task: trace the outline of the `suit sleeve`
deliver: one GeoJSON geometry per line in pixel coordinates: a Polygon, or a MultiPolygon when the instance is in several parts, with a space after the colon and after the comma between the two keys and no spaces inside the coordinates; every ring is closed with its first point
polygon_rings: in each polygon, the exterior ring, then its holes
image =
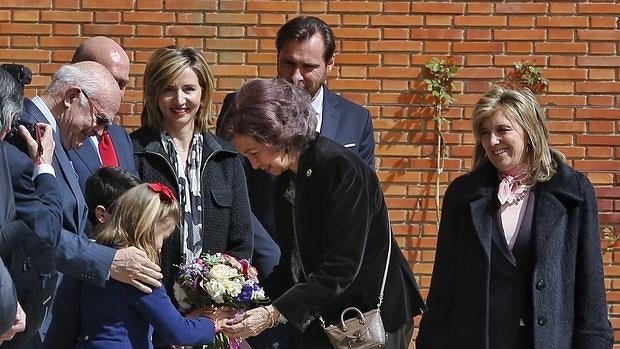
{"type": "Polygon", "coordinates": [[[62,204],[55,177],[50,174],[41,174],[33,181],[34,166],[31,160],[23,153],[11,145],[7,145],[7,150],[11,180],[15,202],[15,207],[17,220],[3,227],[3,232],[8,241],[0,249],[12,249],[28,234],[35,234],[47,243],[52,248],[58,245],[60,231],[62,223],[62,204]]]}
{"type": "Polygon", "coordinates": [[[140,312],[153,327],[159,339],[166,344],[173,345],[189,346],[213,343],[215,338],[215,328],[213,322],[209,319],[205,317],[199,317],[195,319],[184,318],[173,305],[164,288],[156,288],[151,295],[140,294],[138,290],[128,290],[140,297],[135,305],[140,312]]]}
{"type": "Polygon", "coordinates": [[[359,154],[362,159],[373,169],[375,169],[375,148],[374,131],[372,123],[372,117],[370,113],[366,108],[364,110],[366,114],[364,117],[364,126],[359,148],[359,154]]]}
{"type": "Polygon", "coordinates": [[[106,246],[100,245],[88,239],[85,234],[78,235],[64,229],[61,230],[60,241],[55,251],[55,258],[57,269],[63,273],[82,281],[103,287],[108,279],[114,256],[117,250],[106,246]]]}
{"type": "Polygon", "coordinates": [[[7,331],[14,323],[17,309],[17,295],[10,275],[1,258],[0,259],[0,331],[0,335],[7,331]]]}
{"type": "MultiPolygon", "coordinates": [[[[366,178],[355,165],[340,158],[335,161],[328,161],[319,167],[314,167],[312,183],[305,184],[308,190],[320,190],[319,197],[321,207],[303,207],[304,212],[312,211],[318,215],[323,223],[321,231],[316,231],[316,237],[324,248],[321,265],[307,276],[306,281],[296,284],[272,303],[281,312],[292,326],[302,331],[327,307],[331,301],[349,287],[359,272],[367,241],[373,211],[366,178]]],[[[298,221],[297,233],[301,232],[298,221]]]]}
{"type": "Polygon", "coordinates": [[[597,203],[593,187],[587,178],[583,174],[578,174],[581,178],[584,195],[584,199],[581,216],[582,224],[579,234],[578,247],[576,259],[575,292],[575,310],[573,338],[573,348],[590,348],[595,349],[611,348],[613,341],[612,329],[608,319],[608,310],[606,301],[602,259],[600,248],[600,240],[597,203]]]}

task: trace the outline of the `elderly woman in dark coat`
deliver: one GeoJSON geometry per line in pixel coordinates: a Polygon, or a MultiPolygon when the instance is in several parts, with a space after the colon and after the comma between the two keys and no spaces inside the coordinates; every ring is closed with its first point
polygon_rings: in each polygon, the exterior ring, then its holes
{"type": "Polygon", "coordinates": [[[528,89],[494,85],[477,103],[473,113],[473,130],[477,141],[473,171],[455,180],[446,192],[432,278],[428,298],[428,310],[423,316],[417,341],[418,349],[478,348],[485,349],[586,349],[612,348],[612,334],[607,312],[600,247],[598,217],[595,193],[587,177],[565,164],[563,156],[549,147],[545,116],[532,92],[528,89]]]}
{"type": "Polygon", "coordinates": [[[147,63],[144,76],[144,107],[141,117],[142,127],[131,134],[138,174],[144,181],[164,183],[172,189],[179,200],[183,215],[179,229],[164,243],[161,253],[161,264],[165,287],[172,299],[172,287],[177,266],[183,262],[183,257],[190,260],[202,253],[224,252],[239,258],[251,259],[253,244],[253,234],[251,228],[251,214],[244,175],[239,155],[231,144],[220,139],[209,132],[209,117],[214,115],[212,99],[214,91],[214,80],[208,64],[198,50],[172,46],[156,50],[147,63]]]}
{"type": "Polygon", "coordinates": [[[386,332],[390,334],[385,348],[407,348],[413,332],[413,316],[419,314],[424,306],[410,267],[396,244],[389,228],[388,210],[377,178],[373,170],[355,154],[330,140],[315,133],[316,117],[311,111],[309,96],[304,90],[283,80],[254,80],[244,84],[223,119],[219,130],[224,138],[229,138],[254,167],[278,176],[278,189],[275,196],[276,220],[282,257],[279,264],[265,282],[265,288],[273,301],[272,305],[248,311],[244,320],[223,330],[236,337],[246,337],[260,333],[264,329],[285,319],[291,327],[291,348],[326,348],[331,346],[321,327],[321,318],[328,325],[339,322],[341,313],[345,308],[354,306],[365,312],[376,308],[387,260],[390,240],[392,246],[381,314],[386,332]]]}

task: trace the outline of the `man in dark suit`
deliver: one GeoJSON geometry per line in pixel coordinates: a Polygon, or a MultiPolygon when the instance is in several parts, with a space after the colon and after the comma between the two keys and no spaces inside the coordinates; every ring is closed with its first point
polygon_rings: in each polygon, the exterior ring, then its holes
{"type": "MultiPolygon", "coordinates": [[[[102,166],[116,166],[121,167],[133,174],[137,174],[132,145],[129,137],[124,128],[112,122],[102,134],[89,137],[80,148],[69,150],[69,156],[77,173],[82,193],[85,189],[85,184],[89,176],[102,166]]],[[[71,63],[87,61],[94,61],[104,66],[112,75],[123,93],[129,79],[130,61],[126,52],[112,39],[102,36],[87,39],[76,49],[71,63]]]]}
{"type": "Polygon", "coordinates": [[[78,310],[75,300],[79,295],[78,281],[88,282],[103,287],[109,277],[128,283],[145,292],[150,292],[150,285],[157,287],[161,285],[158,280],[161,276],[158,266],[148,260],[145,254],[137,249],[131,248],[116,250],[89,241],[84,232],[86,221],[86,205],[75,173],[66,151],[81,146],[88,136],[98,135],[109,125],[120,104],[121,94],[117,83],[107,69],[95,62],[81,62],[75,64],[63,66],[54,76],[45,93],[30,100],[25,98],[22,119],[28,122],[50,124],[53,129],[53,135],[57,145],[54,151],[53,166],[58,179],[58,187],[62,194],[63,214],[63,225],[58,246],[54,250],[54,257],[57,269],[68,277],[59,277],[58,287],[52,310],[51,323],[46,322],[40,331],[41,336],[36,343],[30,343],[28,347],[38,347],[45,340],[44,347],[53,348],[69,348],[74,346],[78,327],[78,310]]]}
{"type": "MultiPolygon", "coordinates": [[[[303,86],[312,97],[312,106],[318,114],[317,131],[354,152],[364,160],[374,170],[375,154],[374,133],[370,114],[368,110],[330,91],[326,85],[327,74],[332,70],[335,62],[335,40],[331,28],[319,18],[310,16],[301,16],[288,21],[279,29],[276,40],[278,77],[303,86]]],[[[253,212],[274,240],[279,240],[275,225],[273,207],[273,198],[275,190],[275,177],[265,172],[252,168],[246,160],[245,165],[250,201],[253,212]]],[[[261,259],[268,274],[279,261],[279,253],[274,256],[270,251],[274,248],[269,244],[263,244],[255,237],[254,256],[266,256],[261,259]]],[[[230,93],[225,97],[218,121],[218,126],[224,116],[236,93],[230,93]]],[[[254,348],[278,347],[272,343],[268,345],[255,339],[251,343],[254,348]]],[[[286,344],[280,342],[279,348],[285,348],[286,344]]]]}

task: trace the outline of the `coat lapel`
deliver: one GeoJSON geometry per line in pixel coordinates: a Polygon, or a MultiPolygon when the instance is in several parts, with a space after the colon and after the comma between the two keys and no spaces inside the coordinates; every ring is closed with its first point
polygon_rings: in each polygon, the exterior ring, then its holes
{"type": "Polygon", "coordinates": [[[75,152],[78,157],[86,166],[89,169],[90,173],[94,173],[97,169],[101,167],[101,163],[99,160],[99,156],[94,144],[89,136],[85,141],[83,145],[75,151],[75,152]]]}
{"type": "Polygon", "coordinates": [[[338,126],[338,122],[340,119],[341,111],[338,107],[338,102],[336,97],[335,99],[335,94],[328,89],[324,85],[324,94],[322,122],[321,131],[320,133],[325,137],[333,140],[338,141],[335,136],[337,132],[338,126]]]}
{"type": "Polygon", "coordinates": [[[492,192],[491,190],[485,190],[486,193],[481,193],[482,195],[470,202],[470,213],[475,231],[487,258],[490,258],[491,242],[492,222],[493,216],[490,209],[491,204],[492,192]]]}

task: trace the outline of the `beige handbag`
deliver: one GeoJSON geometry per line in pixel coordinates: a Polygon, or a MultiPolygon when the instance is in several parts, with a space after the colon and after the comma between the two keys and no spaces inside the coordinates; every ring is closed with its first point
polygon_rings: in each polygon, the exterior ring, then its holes
{"type": "Polygon", "coordinates": [[[387,337],[384,328],[380,312],[380,307],[383,301],[383,297],[391,253],[392,241],[390,232],[391,228],[388,215],[388,239],[389,243],[386,264],[381,288],[377,308],[364,313],[355,307],[349,307],[343,310],[341,314],[341,322],[337,325],[331,325],[326,327],[322,317],[320,318],[323,328],[331,343],[334,349],[360,349],[383,348],[387,337]],[[356,313],[356,317],[346,320],[344,320],[346,314],[351,312],[356,313]]]}

